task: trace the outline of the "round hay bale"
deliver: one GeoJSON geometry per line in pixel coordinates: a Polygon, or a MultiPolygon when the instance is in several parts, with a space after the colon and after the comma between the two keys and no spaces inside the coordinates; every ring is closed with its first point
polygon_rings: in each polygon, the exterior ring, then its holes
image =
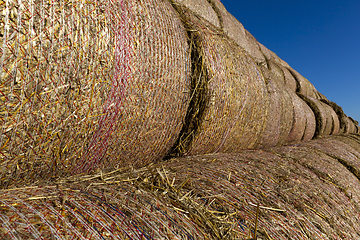
{"type": "Polygon", "coordinates": [[[280,66],[281,69],[284,75],[285,83],[285,84],[288,88],[294,92],[296,92],[298,87],[297,84],[298,86],[296,79],[294,77],[286,67],[282,66],[280,66]]]}
{"type": "Polygon", "coordinates": [[[231,38],[240,46],[246,50],[255,61],[257,63],[264,63],[267,61],[261,51],[257,41],[243,26],[233,15],[228,12],[220,1],[221,0],[211,0],[214,6],[218,9],[219,13],[219,18],[222,23],[223,27],[223,31],[231,38]]]}
{"type": "Polygon", "coordinates": [[[262,148],[274,146],[286,143],[287,137],[289,134],[293,125],[293,107],[290,95],[289,95],[288,90],[284,85],[282,78],[275,74],[264,66],[260,67],[267,84],[267,88],[269,105],[269,109],[267,113],[267,120],[265,124],[265,128],[259,141],[258,147],[262,148]]]}
{"type": "Polygon", "coordinates": [[[346,120],[346,115],[344,113],[342,108],[335,103],[330,101],[326,99],[321,99],[321,101],[325,103],[331,107],[335,112],[337,115],[339,122],[339,129],[338,133],[345,133],[347,123],[346,120]]]}
{"type": "Polygon", "coordinates": [[[259,48],[260,46],[260,51],[262,52],[266,59],[267,60],[271,60],[272,54],[271,56],[271,51],[262,44],[259,42],[258,41],[259,48]]]}
{"type": "Polygon", "coordinates": [[[352,153],[357,157],[360,152],[360,140],[358,135],[355,135],[358,137],[355,137],[351,134],[347,134],[345,135],[334,135],[330,136],[332,140],[338,141],[344,143],[353,149],[356,153],[352,153]]]}
{"type": "Polygon", "coordinates": [[[337,116],[333,109],[328,105],[321,101],[318,102],[322,105],[325,110],[326,115],[327,117],[326,122],[326,126],[324,131],[324,135],[326,135],[337,134],[339,130],[339,121],[337,116]]]}
{"type": "Polygon", "coordinates": [[[312,139],[315,133],[316,127],[316,121],[315,116],[312,110],[295,92],[289,91],[290,97],[291,95],[293,105],[294,113],[294,119],[292,128],[287,138],[287,142],[296,142],[301,140],[308,141],[312,139]]]}
{"type": "MultiPolygon", "coordinates": [[[[166,164],[165,168],[172,169],[168,176],[169,179],[175,179],[181,183],[187,179],[192,180],[193,192],[204,199],[207,203],[212,201],[207,197],[220,195],[221,197],[215,197],[214,204],[221,209],[227,209],[228,213],[232,211],[226,207],[230,206],[240,211],[235,216],[242,216],[243,229],[249,228],[256,215],[256,204],[270,208],[287,210],[282,212],[272,211],[261,212],[258,219],[259,229],[264,229],[274,239],[287,239],[290,235],[292,239],[306,239],[306,232],[317,238],[332,237],[343,239],[358,238],[358,233],[353,228],[360,230],[358,204],[351,201],[351,197],[344,191],[347,187],[346,181],[351,183],[350,191],[359,196],[359,181],[334,159],[321,155],[314,166],[321,165],[317,168],[311,168],[312,159],[306,156],[307,149],[303,148],[299,151],[294,147],[288,146],[286,154],[291,153],[287,156],[283,155],[284,151],[274,148],[268,151],[256,150],[251,151],[247,150],[237,154],[217,154],[194,156],[176,159],[166,164]],[[330,219],[341,217],[342,221],[333,221],[329,223],[326,219],[318,216],[326,216],[330,219]],[[336,174],[333,183],[325,173],[336,174]],[[306,220],[315,223],[320,229],[311,224],[305,224],[306,220]],[[329,171],[325,168],[330,164],[334,165],[329,171]],[[306,157],[302,161],[296,154],[306,157]],[[341,177],[345,179],[337,182],[341,177]],[[320,170],[324,172],[322,176],[320,170]]],[[[230,216],[227,221],[234,221],[230,216]]],[[[311,154],[312,158],[318,154],[311,154]]],[[[236,235],[229,239],[236,239],[236,235]]]]}
{"type": "Polygon", "coordinates": [[[225,36],[221,35],[219,31],[212,26],[203,21],[184,9],[184,16],[193,30],[191,32],[198,34],[194,41],[201,59],[197,64],[199,69],[205,69],[201,76],[207,73],[206,84],[196,83],[194,87],[206,89],[197,98],[204,99],[203,106],[207,107],[203,109],[190,106],[190,108],[195,108],[195,112],[204,112],[200,120],[193,125],[198,125],[198,130],[188,130],[186,135],[182,136],[176,149],[181,150],[180,153],[174,155],[191,155],[204,154],[216,152],[227,152],[240,151],[240,149],[252,148],[260,137],[263,130],[267,111],[264,107],[267,100],[266,98],[265,83],[259,72],[256,65],[244,50],[237,45],[234,41],[225,36]],[[182,147],[188,139],[192,139],[187,148],[182,147]]]}
{"type": "Polygon", "coordinates": [[[99,181],[86,181],[87,185],[75,183],[63,185],[59,188],[52,186],[36,187],[2,191],[0,214],[0,219],[8,219],[0,222],[0,239],[7,239],[211,239],[210,234],[206,234],[200,225],[199,226],[187,215],[180,211],[183,207],[178,205],[170,206],[171,202],[165,196],[155,196],[150,192],[144,190],[138,191],[139,183],[136,188],[133,184],[122,182],[121,185],[111,184],[103,184],[99,181]],[[17,224],[20,222],[26,222],[26,224],[17,224]]]}
{"type": "MultiPolygon", "coordinates": [[[[308,169],[316,175],[323,182],[327,181],[329,183],[327,184],[320,183],[320,186],[324,192],[327,197],[323,198],[319,196],[314,202],[322,201],[326,199],[330,200],[329,204],[334,206],[333,210],[329,212],[329,216],[338,214],[343,215],[349,207],[358,212],[360,209],[360,181],[355,175],[351,174],[346,166],[345,166],[335,158],[323,152],[318,150],[311,146],[312,141],[306,143],[300,144],[295,147],[281,147],[272,150],[282,156],[281,157],[294,159],[300,165],[308,169]],[[335,205],[337,201],[335,201],[337,193],[348,199],[346,204],[342,203],[345,208],[343,209],[335,205]],[[334,183],[335,191],[331,191],[328,187],[334,183]]],[[[357,221],[350,223],[350,225],[354,224],[357,221]]],[[[360,225],[357,225],[358,228],[360,225]]]]}
{"type": "Polygon", "coordinates": [[[300,94],[297,94],[307,103],[314,113],[316,118],[316,126],[315,137],[317,137],[321,135],[330,135],[332,131],[332,117],[329,109],[330,107],[322,102],[314,98],[300,94]]]}
{"type": "Polygon", "coordinates": [[[359,122],[355,120],[351,117],[349,117],[349,118],[353,124],[354,126],[353,133],[357,133],[357,127],[359,124],[359,122]]]}
{"type": "Polygon", "coordinates": [[[327,106],[328,110],[331,115],[332,121],[332,128],[331,135],[335,135],[339,133],[340,129],[340,121],[338,116],[333,108],[329,105],[327,105],[324,101],[323,104],[325,104],[327,106]]]}
{"type": "Polygon", "coordinates": [[[221,28],[219,19],[217,14],[214,10],[209,1],[205,0],[174,0],[175,3],[181,4],[185,6],[195,13],[199,15],[211,23],[215,26],[219,28],[221,28]]]}
{"type": "Polygon", "coordinates": [[[313,98],[317,98],[317,94],[316,93],[317,91],[313,85],[305,78],[295,70],[291,68],[287,68],[294,77],[298,83],[298,85],[297,92],[298,92],[303,95],[305,95],[313,98]]]}
{"type": "MultiPolygon", "coordinates": [[[[360,161],[359,163],[360,155],[360,148],[356,149],[345,143],[330,136],[322,139],[316,139],[307,143],[302,143],[302,145],[311,146],[311,147],[323,152],[332,157],[336,159],[344,166],[350,171],[358,178],[360,179],[360,161]]],[[[357,201],[359,206],[360,206],[360,202],[357,201]]]]}
{"type": "Polygon", "coordinates": [[[280,67],[279,66],[279,65],[274,62],[270,60],[270,61],[267,62],[267,65],[269,69],[274,75],[283,86],[285,83],[285,77],[284,73],[280,67]]]}
{"type": "Polygon", "coordinates": [[[7,179],[18,182],[23,178],[45,178],[70,174],[76,172],[85,172],[108,166],[126,166],[131,164],[138,167],[162,158],[175,142],[181,129],[189,97],[187,93],[189,84],[187,80],[189,60],[186,33],[178,15],[167,0],[146,0],[141,4],[134,1],[67,1],[62,4],[58,1],[48,1],[22,2],[18,7],[16,1],[8,1],[0,6],[9,10],[1,11],[6,27],[1,26],[3,34],[0,42],[4,42],[1,62],[1,83],[0,87],[3,110],[1,114],[2,124],[0,144],[0,175],[1,183],[7,179]]]}
{"type": "Polygon", "coordinates": [[[347,116],[345,115],[346,116],[345,119],[346,124],[345,133],[355,133],[357,130],[355,123],[347,116]]]}

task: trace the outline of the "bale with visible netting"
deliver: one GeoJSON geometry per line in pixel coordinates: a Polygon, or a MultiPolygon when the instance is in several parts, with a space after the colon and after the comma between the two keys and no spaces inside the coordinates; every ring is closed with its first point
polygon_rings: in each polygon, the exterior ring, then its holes
{"type": "Polygon", "coordinates": [[[0,210],[0,239],[7,239],[137,239],[208,239],[212,236],[207,233],[183,212],[180,206],[170,206],[171,202],[164,196],[158,198],[143,190],[139,190],[134,186],[122,180],[120,186],[113,184],[103,184],[96,180],[73,183],[59,187],[51,186],[6,190],[1,191],[0,210]]]}
{"type": "Polygon", "coordinates": [[[280,66],[281,70],[283,71],[285,80],[285,84],[288,88],[294,92],[296,92],[298,88],[298,84],[295,78],[294,77],[286,67],[280,66]]]}
{"type": "Polygon", "coordinates": [[[265,127],[256,147],[264,148],[279,145],[286,143],[287,137],[289,134],[293,125],[294,117],[293,105],[291,99],[291,97],[286,86],[284,85],[283,78],[268,69],[264,66],[261,66],[260,69],[266,81],[268,96],[268,102],[269,106],[268,108],[267,119],[265,123],[265,127]]]}
{"type": "Polygon", "coordinates": [[[193,59],[193,68],[199,69],[194,77],[193,90],[194,102],[188,107],[195,112],[189,115],[193,122],[186,125],[187,129],[184,128],[172,155],[192,155],[203,154],[221,151],[230,152],[253,147],[259,139],[263,130],[268,109],[264,108],[267,100],[267,95],[265,89],[265,83],[256,65],[244,50],[237,45],[234,41],[225,36],[211,25],[195,16],[185,8],[181,8],[182,14],[184,19],[191,29],[192,38],[196,59],[193,59]]]}
{"type": "Polygon", "coordinates": [[[298,94],[310,107],[314,113],[316,118],[316,126],[315,137],[322,135],[330,135],[335,128],[333,130],[333,119],[331,113],[332,108],[326,104],[314,98],[300,94],[298,94]]]}
{"type": "Polygon", "coordinates": [[[280,67],[279,66],[279,65],[274,62],[270,60],[270,61],[267,62],[267,66],[268,68],[274,75],[278,80],[278,81],[282,83],[283,86],[285,83],[285,77],[284,73],[280,67]]]}
{"type": "Polygon", "coordinates": [[[325,103],[331,107],[335,112],[338,118],[339,122],[339,129],[338,133],[345,133],[346,131],[347,122],[346,119],[346,115],[344,113],[342,108],[335,103],[326,99],[321,99],[321,101],[325,103]]]}
{"type": "Polygon", "coordinates": [[[49,1],[22,2],[10,1],[2,2],[0,14],[5,23],[1,27],[1,40],[3,44],[1,62],[1,100],[0,177],[1,186],[6,180],[19,181],[23,178],[46,178],[77,172],[90,171],[104,166],[133,164],[139,166],[162,158],[174,143],[181,129],[189,99],[187,78],[189,61],[186,33],[178,16],[168,1],[145,0],[141,3],[134,1],[49,1]]]}
{"type": "MultiPolygon", "coordinates": [[[[266,209],[280,209],[287,210],[281,213],[269,210],[261,210],[258,216],[258,229],[264,229],[274,239],[306,239],[303,234],[307,233],[314,237],[317,233],[319,238],[328,237],[336,237],[342,239],[351,239],[359,237],[359,206],[356,202],[351,201],[351,194],[357,194],[356,198],[360,197],[359,181],[356,177],[349,173],[345,167],[338,164],[337,160],[326,156],[312,153],[308,158],[305,153],[313,150],[294,146],[284,147],[287,151],[287,156],[282,154],[282,150],[272,149],[268,151],[255,150],[251,151],[244,151],[238,154],[220,154],[193,156],[174,160],[166,164],[165,168],[172,169],[168,176],[169,179],[177,179],[180,183],[188,178],[193,180],[193,192],[206,199],[210,195],[222,201],[220,205],[223,209],[228,204],[235,207],[244,220],[242,232],[247,234],[246,228],[255,227],[256,206],[257,202],[266,209]],[[311,222],[315,222],[317,226],[301,222],[305,219],[311,222]],[[352,185],[347,189],[346,181],[352,185]],[[296,158],[296,156],[307,157],[304,159],[296,158]],[[328,165],[332,165],[331,170],[327,170],[328,165]],[[332,178],[326,174],[331,174],[332,178]]],[[[263,233],[259,231],[259,237],[263,233]]]]}
{"type": "Polygon", "coordinates": [[[292,142],[296,142],[301,140],[308,141],[312,139],[315,133],[316,127],[316,121],[315,116],[311,108],[296,94],[290,90],[289,93],[292,99],[293,106],[294,112],[294,117],[292,129],[287,137],[287,142],[291,143],[292,142]]]}
{"type": "Polygon", "coordinates": [[[39,181],[39,186],[1,190],[0,209],[0,239],[31,239],[35,238],[52,239],[109,239],[249,239],[253,238],[302,240],[311,237],[318,239],[330,238],[351,240],[360,238],[360,190],[359,179],[348,172],[349,167],[344,165],[338,157],[345,158],[355,166],[359,166],[360,153],[336,140],[340,138],[354,142],[351,135],[345,136],[331,136],[306,143],[263,150],[247,150],[237,154],[211,154],[179,158],[137,170],[119,169],[87,175],[83,174],[60,179],[50,184],[39,181]]]}
{"type": "MultiPolygon", "coordinates": [[[[317,139],[306,143],[302,143],[302,145],[309,146],[318,150],[324,153],[337,160],[359,179],[360,179],[360,145],[353,141],[349,141],[350,135],[345,138],[342,137],[337,139],[332,136],[328,136],[321,139],[317,139]],[[346,140],[345,143],[339,139],[346,140]]],[[[360,203],[357,204],[360,206],[360,203]]]]}

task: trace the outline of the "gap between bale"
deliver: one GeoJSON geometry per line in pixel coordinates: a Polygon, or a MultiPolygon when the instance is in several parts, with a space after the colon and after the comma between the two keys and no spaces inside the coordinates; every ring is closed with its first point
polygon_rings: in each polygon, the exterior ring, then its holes
{"type": "Polygon", "coordinates": [[[322,135],[323,131],[325,127],[324,124],[326,124],[326,120],[324,116],[322,116],[321,109],[311,100],[306,96],[298,92],[297,91],[297,95],[311,108],[315,115],[316,123],[316,128],[315,132],[314,137],[315,138],[321,135],[322,135]]]}
{"type": "Polygon", "coordinates": [[[288,70],[295,80],[296,84],[296,93],[300,93],[301,89],[300,81],[299,80],[295,73],[291,70],[292,69],[287,68],[288,70]]]}
{"type": "Polygon", "coordinates": [[[337,115],[340,122],[340,128],[339,133],[345,133],[346,131],[346,121],[345,119],[346,115],[344,113],[343,109],[338,105],[334,102],[330,101],[326,99],[319,100],[326,104],[330,106],[334,110],[337,115]]]}
{"type": "Polygon", "coordinates": [[[202,44],[199,40],[199,33],[191,26],[183,12],[184,8],[176,4],[175,4],[173,0],[169,0],[172,5],[177,12],[187,32],[191,55],[191,77],[190,102],[183,126],[176,142],[164,159],[168,159],[181,156],[189,150],[195,136],[199,130],[199,128],[204,118],[206,109],[209,101],[208,86],[208,74],[206,65],[203,57],[204,53],[202,44]]]}

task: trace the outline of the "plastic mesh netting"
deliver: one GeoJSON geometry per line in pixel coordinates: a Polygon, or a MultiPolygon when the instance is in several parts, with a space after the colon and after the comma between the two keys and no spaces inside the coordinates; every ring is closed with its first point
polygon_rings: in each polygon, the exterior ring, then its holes
{"type": "Polygon", "coordinates": [[[2,181],[6,178],[18,181],[22,178],[35,175],[43,178],[77,172],[91,171],[104,166],[133,164],[139,166],[162,158],[174,143],[181,128],[188,104],[188,49],[185,31],[175,11],[168,1],[85,1],[78,0],[68,1],[24,1],[9,0],[0,2],[1,26],[1,48],[0,119],[1,123],[0,150],[0,174],[2,181]]]}

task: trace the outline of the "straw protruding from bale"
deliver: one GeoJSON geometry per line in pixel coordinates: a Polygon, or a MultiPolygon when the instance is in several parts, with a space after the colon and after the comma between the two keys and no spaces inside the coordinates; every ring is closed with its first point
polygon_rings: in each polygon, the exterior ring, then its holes
{"type": "Polygon", "coordinates": [[[0,143],[0,186],[9,181],[16,182],[24,179],[49,178],[73,173],[90,171],[110,165],[134,165],[141,166],[164,157],[174,143],[181,129],[188,105],[188,70],[189,60],[186,33],[178,16],[168,1],[145,0],[142,4],[134,1],[25,1],[19,2],[10,0],[1,5],[5,27],[1,25],[3,47],[1,61],[1,121],[2,125],[0,143]]]}
{"type": "MultiPolygon", "coordinates": [[[[197,77],[194,77],[195,82],[193,88],[197,88],[198,95],[194,95],[193,99],[197,99],[202,101],[200,105],[188,107],[196,113],[203,113],[203,117],[197,119],[195,124],[191,124],[197,129],[189,129],[183,132],[174,148],[175,152],[171,153],[170,156],[193,155],[217,152],[230,152],[253,147],[259,139],[263,130],[266,117],[267,109],[263,109],[266,100],[265,82],[256,65],[244,50],[220,31],[200,18],[184,7],[175,6],[178,10],[191,34],[197,35],[193,40],[193,47],[197,49],[197,56],[201,56],[201,61],[192,61],[193,67],[199,69],[197,77]],[[183,147],[185,142],[188,142],[187,147],[183,147]]],[[[193,114],[189,114],[189,118],[193,118],[193,114]]],[[[188,123],[184,126],[190,126],[188,123]]]]}

